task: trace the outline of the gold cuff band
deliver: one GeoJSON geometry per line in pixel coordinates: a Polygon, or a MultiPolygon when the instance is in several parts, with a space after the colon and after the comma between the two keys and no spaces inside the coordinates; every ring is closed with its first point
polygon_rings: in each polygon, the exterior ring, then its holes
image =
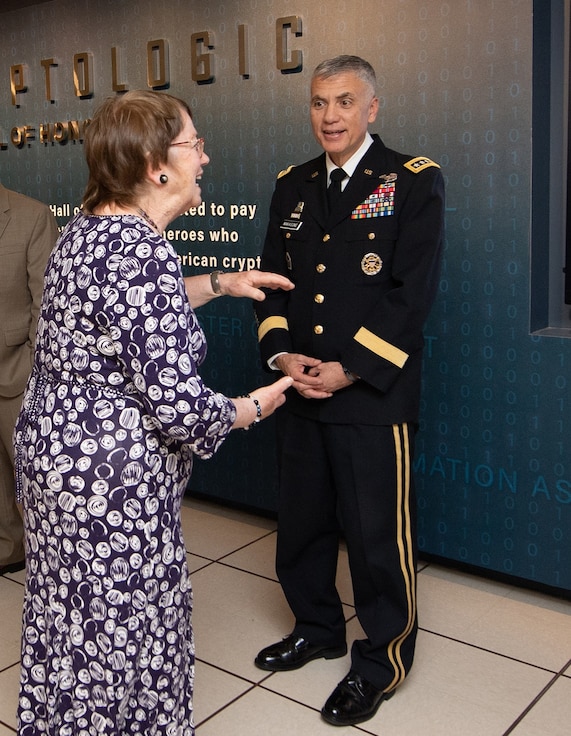
{"type": "Polygon", "coordinates": [[[267,333],[273,329],[280,329],[289,330],[287,319],[285,317],[275,316],[266,318],[259,326],[258,331],[258,340],[261,341],[265,337],[267,333]]]}
{"type": "Polygon", "coordinates": [[[401,369],[406,362],[409,356],[407,353],[392,345],[365,328],[361,327],[353,338],[359,343],[372,352],[383,358],[401,369]]]}

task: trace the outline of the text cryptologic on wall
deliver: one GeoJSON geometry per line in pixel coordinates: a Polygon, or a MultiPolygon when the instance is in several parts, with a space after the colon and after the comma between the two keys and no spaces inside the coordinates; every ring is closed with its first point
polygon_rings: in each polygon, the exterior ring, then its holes
{"type": "MultiPolygon", "coordinates": [[[[302,20],[298,14],[276,18],[275,31],[276,69],[284,74],[301,72],[303,66],[303,51],[290,48],[290,36],[302,36],[302,20]]],[[[190,34],[190,71],[192,80],[198,84],[212,84],[215,80],[215,36],[213,31],[205,30],[190,34]]],[[[170,85],[169,44],[167,39],[159,38],[147,42],[147,85],[152,89],[164,89],[170,85]]],[[[73,55],[72,73],[75,95],[81,99],[91,98],[94,94],[93,79],[93,56],[88,50],[73,55]]],[[[27,64],[23,62],[10,65],[10,96],[12,105],[19,108],[19,96],[28,93],[27,64]]],[[[237,26],[238,38],[238,75],[244,78],[250,77],[250,37],[248,24],[241,24],[237,26]]],[[[111,89],[115,92],[125,92],[129,87],[122,81],[121,48],[114,46],[110,48],[111,60],[111,89]]],[[[54,58],[39,59],[39,64],[44,70],[45,99],[50,102],[55,102],[52,82],[60,63],[54,58]]]]}
{"type": "MultiPolygon", "coordinates": [[[[16,125],[11,128],[9,142],[0,135],[0,150],[6,150],[9,143],[18,148],[36,141],[43,143],[63,143],[82,140],[88,121],[69,120],[35,125],[16,125]]],[[[302,51],[290,48],[290,36],[302,36],[302,21],[300,16],[277,17],[275,27],[276,69],[282,73],[299,73],[303,67],[302,51]]],[[[210,84],[215,82],[215,40],[213,31],[204,30],[190,34],[190,71],[192,80],[197,84],[210,84]]],[[[167,39],[148,40],[146,51],[146,84],[151,89],[159,90],[169,88],[170,82],[169,45],[167,39]]],[[[93,55],[87,51],[74,54],[71,69],[75,96],[80,99],[91,99],[95,93],[93,79],[93,55]]],[[[10,65],[10,93],[12,106],[19,107],[21,96],[28,93],[27,66],[24,62],[10,65]]],[[[245,23],[237,26],[238,38],[238,75],[246,79],[250,76],[250,45],[249,28],[245,23]]],[[[110,87],[113,92],[121,93],[127,91],[128,85],[122,81],[121,52],[120,47],[112,47],[110,51],[111,57],[111,72],[110,87]]],[[[38,61],[44,72],[45,100],[55,102],[53,76],[58,73],[59,62],[54,58],[43,58],[38,61]]]]}

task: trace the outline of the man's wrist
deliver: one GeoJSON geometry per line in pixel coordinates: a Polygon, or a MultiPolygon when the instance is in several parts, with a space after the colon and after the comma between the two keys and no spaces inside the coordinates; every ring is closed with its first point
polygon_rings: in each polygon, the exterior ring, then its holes
{"type": "Polygon", "coordinates": [[[278,370],[280,370],[285,376],[285,372],[282,367],[283,357],[288,354],[286,353],[282,353],[275,357],[274,364],[278,370]]]}
{"type": "Polygon", "coordinates": [[[267,362],[268,367],[272,370],[281,370],[277,362],[277,361],[280,356],[287,354],[283,351],[278,353],[277,353],[270,358],[267,362]]]}
{"type": "Polygon", "coordinates": [[[347,368],[342,364],[342,368],[344,373],[346,377],[351,383],[355,383],[359,380],[359,376],[358,376],[347,368]]]}

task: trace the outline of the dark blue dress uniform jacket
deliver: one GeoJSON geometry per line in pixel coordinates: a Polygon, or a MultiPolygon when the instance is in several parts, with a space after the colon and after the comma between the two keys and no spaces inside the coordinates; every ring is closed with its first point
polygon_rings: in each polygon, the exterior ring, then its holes
{"type": "Polygon", "coordinates": [[[294,291],[269,291],[266,300],[255,304],[261,355],[264,367],[272,356],[282,351],[301,353],[328,361],[338,361],[363,379],[323,400],[305,399],[291,388],[286,407],[297,414],[323,422],[386,425],[418,421],[424,326],[437,289],[443,234],[444,186],[439,166],[425,157],[410,157],[387,148],[377,135],[351,177],[334,212],[327,214],[325,154],[279,175],[272,200],[269,223],[261,263],[262,269],[287,275],[295,284],[294,291]]]}

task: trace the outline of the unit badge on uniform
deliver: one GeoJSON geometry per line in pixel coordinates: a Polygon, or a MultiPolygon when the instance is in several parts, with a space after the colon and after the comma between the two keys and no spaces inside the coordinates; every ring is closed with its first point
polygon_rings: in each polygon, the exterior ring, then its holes
{"type": "Polygon", "coordinates": [[[364,256],[361,262],[361,266],[363,273],[369,276],[373,276],[378,274],[381,270],[383,265],[383,262],[381,258],[378,254],[371,252],[364,256]]]}
{"type": "Polygon", "coordinates": [[[396,172],[382,175],[379,177],[382,182],[367,198],[352,211],[351,219],[362,219],[393,215],[394,213],[394,202],[397,176],[396,172]]]}

